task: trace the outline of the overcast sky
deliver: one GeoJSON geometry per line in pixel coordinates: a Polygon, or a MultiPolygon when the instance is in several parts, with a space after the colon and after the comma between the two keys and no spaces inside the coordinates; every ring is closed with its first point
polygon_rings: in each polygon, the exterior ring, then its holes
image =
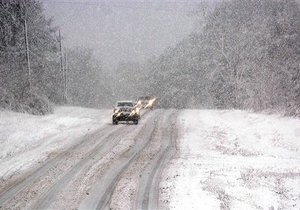
{"type": "Polygon", "coordinates": [[[96,55],[100,57],[106,67],[110,66],[114,67],[121,61],[144,61],[153,56],[158,56],[167,46],[173,46],[188,35],[192,31],[194,23],[193,17],[189,14],[190,9],[198,2],[188,1],[188,4],[182,1],[157,1],[132,1],[128,0],[118,1],[112,1],[78,0],[74,1],[68,0],[43,0],[45,11],[48,16],[53,16],[55,21],[54,24],[60,26],[65,39],[66,46],[83,46],[91,48],[95,50],[96,55]]]}

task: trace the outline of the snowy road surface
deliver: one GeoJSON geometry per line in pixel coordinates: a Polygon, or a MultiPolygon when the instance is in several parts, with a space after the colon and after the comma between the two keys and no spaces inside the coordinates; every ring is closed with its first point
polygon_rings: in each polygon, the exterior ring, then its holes
{"type": "Polygon", "coordinates": [[[115,126],[111,125],[111,110],[97,110],[74,107],[58,107],[54,114],[42,117],[2,111],[0,121],[0,138],[2,149],[0,153],[0,209],[162,209],[300,209],[300,120],[272,115],[256,114],[243,111],[188,110],[181,111],[171,110],[156,110],[145,113],[138,126],[123,124],[115,126]]]}
{"type": "Polygon", "coordinates": [[[273,210],[278,209],[300,209],[300,119],[296,119],[274,115],[257,114],[244,111],[189,110],[185,110],[179,114],[179,124],[181,124],[179,154],[172,162],[164,172],[160,188],[167,199],[163,202],[171,209],[234,209],[238,210],[257,209],[273,210]]]}
{"type": "MultiPolygon", "coordinates": [[[[74,142],[60,148],[56,151],[51,149],[51,154],[40,163],[22,170],[12,170],[16,173],[3,173],[0,189],[0,204],[3,209],[17,209],[21,208],[34,209],[110,209],[146,208],[156,209],[160,208],[158,190],[160,177],[163,170],[176,151],[175,147],[177,111],[173,110],[156,110],[144,114],[138,126],[123,124],[116,126],[111,125],[110,118],[105,111],[93,114],[102,114],[106,119],[105,123],[99,121],[100,127],[76,139],[73,134],[69,133],[73,138],[74,142]]],[[[3,155],[3,163],[7,160],[17,160],[19,155],[17,153],[13,155],[3,155]]],[[[45,153],[48,148],[38,146],[40,153],[45,153]]],[[[55,145],[54,141],[49,140],[46,144],[55,145]]],[[[27,146],[28,151],[24,149],[25,153],[30,153],[29,144],[27,146]]],[[[88,127],[89,122],[94,120],[90,119],[84,125],[88,127]]],[[[37,151],[31,151],[34,155],[38,155],[37,151]]],[[[56,115],[55,119],[62,119],[56,115]]],[[[81,123],[80,118],[76,124],[81,123]]],[[[8,172],[10,167],[6,164],[8,172]]],[[[2,171],[6,171],[2,165],[2,171]]],[[[60,140],[65,143],[64,138],[60,140]]],[[[22,162],[29,164],[26,160],[22,162]]],[[[70,129],[66,128],[66,133],[70,129]]],[[[6,149],[7,153],[11,149],[6,149]]]]}

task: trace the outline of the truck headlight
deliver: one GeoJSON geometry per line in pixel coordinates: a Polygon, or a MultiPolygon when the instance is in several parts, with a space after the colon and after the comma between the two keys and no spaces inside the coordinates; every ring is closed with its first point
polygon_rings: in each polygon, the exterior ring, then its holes
{"type": "Polygon", "coordinates": [[[131,116],[136,114],[136,111],[134,110],[133,111],[132,110],[130,114],[131,116]]]}

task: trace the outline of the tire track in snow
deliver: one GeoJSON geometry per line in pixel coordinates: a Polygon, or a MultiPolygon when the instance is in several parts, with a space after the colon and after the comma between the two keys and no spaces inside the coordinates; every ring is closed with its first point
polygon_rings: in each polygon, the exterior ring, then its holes
{"type": "Polygon", "coordinates": [[[42,166],[0,194],[0,208],[26,208],[35,209],[58,208],[64,205],[78,208],[79,203],[81,202],[80,208],[98,209],[109,208],[116,186],[126,171],[133,163],[139,164],[138,159],[143,155],[147,155],[145,151],[154,140],[159,140],[161,144],[158,152],[152,160],[146,160],[146,168],[140,181],[136,180],[140,183],[139,189],[140,197],[134,198],[143,201],[131,201],[137,203],[138,208],[147,208],[158,207],[159,190],[158,187],[160,179],[160,175],[164,166],[171,157],[173,153],[172,142],[174,131],[173,121],[177,118],[176,112],[167,110],[156,110],[145,114],[139,126],[110,126],[108,125],[94,133],[84,137],[69,149],[59,153],[48,161],[42,166]],[[117,149],[121,145],[120,141],[127,138],[132,139],[136,142],[132,146],[126,145],[127,150],[117,149]],[[70,201],[73,203],[66,203],[63,198],[70,195],[67,190],[69,187],[71,194],[80,191],[80,196],[70,201]],[[111,161],[108,157],[108,163],[101,162],[106,155],[111,153],[114,149],[117,153],[111,161]],[[90,177],[99,179],[95,185],[95,180],[85,180],[85,174],[91,172],[92,174],[90,177]],[[85,189],[94,185],[88,196],[84,190],[77,190],[82,188],[85,189]],[[96,166],[96,171],[90,169],[96,166]]]}
{"type": "MultiPolygon", "coordinates": [[[[52,185],[50,189],[41,196],[39,196],[38,201],[30,208],[35,209],[44,209],[51,208],[51,204],[55,202],[59,193],[63,191],[73,180],[75,176],[79,173],[83,173],[88,170],[88,167],[96,161],[101,159],[118,145],[122,139],[130,137],[133,138],[132,134],[143,129],[145,126],[124,126],[109,135],[104,135],[102,138],[106,141],[102,142],[96,146],[87,156],[82,159],[68,171],[65,174],[65,175],[52,185]]],[[[150,116],[145,117],[145,121],[151,120],[153,118],[153,114],[148,115],[150,116]]],[[[113,126],[117,128],[119,126],[113,126]]]]}
{"type": "MultiPolygon", "coordinates": [[[[54,157],[48,160],[45,164],[34,171],[30,174],[23,177],[20,181],[15,184],[10,186],[8,189],[3,191],[0,195],[0,202],[1,208],[7,208],[11,205],[20,207],[24,206],[28,199],[33,199],[28,197],[32,192],[31,189],[36,185],[43,179],[44,179],[48,176],[50,172],[54,173],[54,172],[63,161],[68,162],[72,158],[76,157],[78,152],[81,148],[86,146],[87,144],[91,144],[98,140],[99,137],[105,135],[105,136],[112,135],[113,133],[118,131],[117,128],[112,129],[112,126],[106,126],[90,135],[81,138],[79,142],[67,150],[59,153],[54,157]]],[[[101,144],[104,139],[103,137],[98,144],[101,144]]],[[[67,169],[71,166],[67,164],[67,166],[63,169],[67,169]]],[[[54,176],[52,180],[59,178],[54,176]]],[[[33,194],[37,194],[35,191],[33,194]]],[[[55,173],[59,176],[60,174],[55,173]]]]}
{"type": "MultiPolygon", "coordinates": [[[[175,150],[175,141],[177,130],[174,129],[175,127],[173,122],[177,120],[177,112],[168,110],[161,114],[159,113],[160,118],[150,125],[148,126],[152,129],[147,128],[136,138],[141,138],[140,143],[136,147],[124,154],[125,158],[120,158],[101,180],[97,184],[90,195],[80,204],[80,209],[110,209],[113,195],[116,193],[116,187],[123,176],[130,167],[135,164],[139,164],[144,165],[144,163],[138,158],[146,154],[152,149],[150,144],[155,140],[160,142],[160,149],[153,160],[141,160],[145,162],[150,161],[147,164],[146,170],[143,174],[143,179],[140,183],[139,195],[133,199],[139,199],[142,201],[133,201],[133,203],[137,203],[134,208],[139,209],[147,207],[157,209],[158,205],[160,175],[165,165],[170,159],[175,150]],[[169,125],[166,127],[163,125],[169,125]]],[[[128,208],[124,206],[120,208],[128,208]]],[[[123,195],[118,195],[119,198],[123,195]]]]}
{"type": "Polygon", "coordinates": [[[163,129],[161,136],[157,136],[161,141],[161,147],[159,151],[155,156],[154,160],[151,161],[146,168],[141,176],[138,192],[138,196],[136,200],[136,205],[135,209],[160,209],[159,200],[159,184],[161,180],[161,175],[167,163],[171,160],[174,155],[176,151],[176,146],[177,130],[176,123],[177,117],[177,113],[173,111],[171,116],[168,120],[166,124],[168,125],[167,129],[163,129]]]}
{"type": "Polygon", "coordinates": [[[102,179],[98,181],[98,182],[92,190],[90,195],[81,203],[79,209],[104,209],[108,208],[115,188],[117,184],[124,172],[135,159],[141,154],[144,149],[151,141],[157,131],[158,127],[158,121],[162,114],[162,110],[156,110],[158,118],[155,118],[154,122],[149,121],[141,131],[135,138],[137,139],[135,146],[123,154],[122,157],[117,160],[107,172],[102,179]]]}

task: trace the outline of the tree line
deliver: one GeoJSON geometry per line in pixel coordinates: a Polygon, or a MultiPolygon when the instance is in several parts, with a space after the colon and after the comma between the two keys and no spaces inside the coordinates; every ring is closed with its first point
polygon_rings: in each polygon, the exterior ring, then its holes
{"type": "MultiPolygon", "coordinates": [[[[121,99],[135,99],[140,96],[149,95],[157,96],[159,100],[159,106],[165,108],[206,108],[267,110],[282,110],[291,115],[300,115],[300,12],[299,3],[294,0],[232,0],[219,3],[212,9],[206,9],[204,20],[198,18],[199,22],[191,34],[175,46],[167,49],[160,55],[150,59],[144,63],[129,62],[121,63],[115,70],[110,72],[102,66],[101,61],[96,57],[91,49],[82,47],[64,48],[61,54],[60,38],[57,27],[53,26],[53,21],[45,17],[41,3],[36,0],[0,0],[0,107],[8,109],[36,114],[44,114],[52,111],[51,104],[69,104],[93,107],[106,107],[114,101],[121,99]],[[30,60],[30,72],[28,64],[28,56],[30,60]]],[[[203,7],[192,14],[196,16],[203,16],[203,7]]]]}
{"type": "Polygon", "coordinates": [[[34,114],[45,114],[52,111],[52,104],[63,104],[68,103],[78,105],[96,106],[103,103],[103,93],[109,92],[102,84],[101,63],[93,58],[93,54],[90,49],[80,48],[63,49],[62,53],[61,38],[58,28],[53,25],[53,20],[45,17],[42,5],[38,0],[0,0],[0,107],[16,111],[27,112],[34,114]],[[68,72],[68,68],[72,68],[72,71],[68,72]]]}
{"type": "Polygon", "coordinates": [[[36,109],[40,109],[42,105],[45,111],[51,108],[42,96],[48,96],[52,100],[58,102],[60,98],[58,89],[60,84],[59,77],[53,80],[53,75],[59,74],[59,67],[56,40],[55,33],[57,29],[51,25],[51,20],[47,20],[43,15],[41,6],[38,2],[29,0],[27,1],[6,1],[2,0],[0,3],[0,82],[0,99],[1,107],[8,108],[14,110],[25,111],[34,110],[33,106],[40,106],[36,109]]]}
{"type": "Polygon", "coordinates": [[[172,48],[167,49],[164,53],[148,64],[148,70],[144,80],[148,82],[144,90],[150,94],[158,96],[162,107],[190,108],[200,107],[229,109],[227,108],[261,110],[282,110],[291,115],[300,115],[300,10],[299,3],[293,0],[284,0],[280,1],[272,0],[232,0],[222,2],[206,17],[204,26],[200,29],[196,29],[190,36],[172,48]]]}

